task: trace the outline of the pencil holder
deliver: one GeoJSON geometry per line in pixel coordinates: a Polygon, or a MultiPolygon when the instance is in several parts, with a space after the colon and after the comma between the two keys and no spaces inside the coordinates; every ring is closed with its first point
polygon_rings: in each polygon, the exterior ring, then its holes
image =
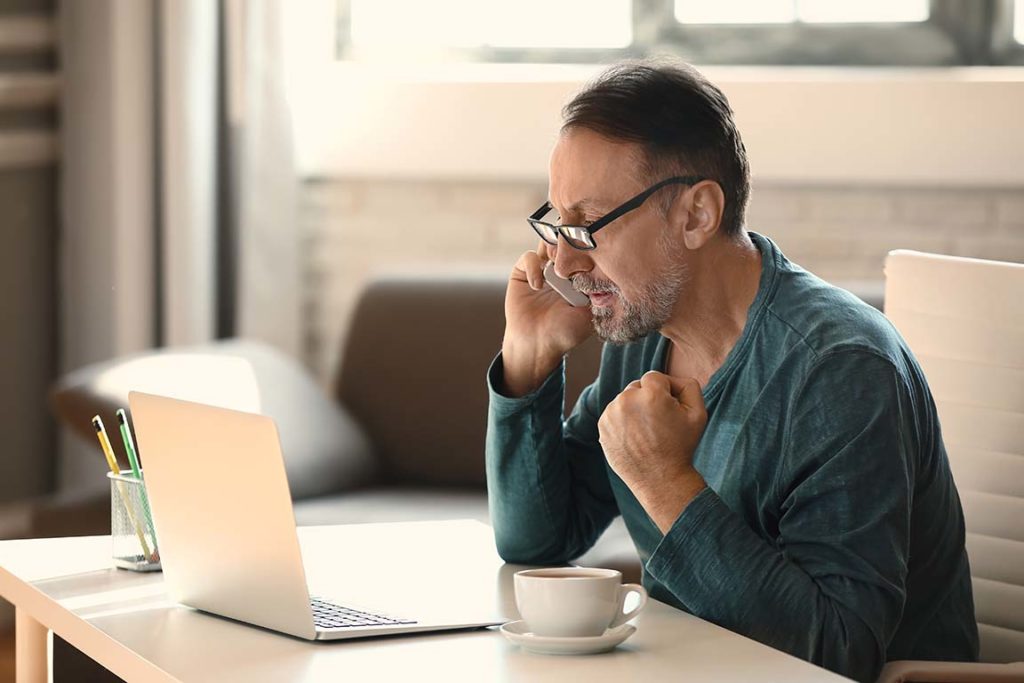
{"type": "Polygon", "coordinates": [[[136,571],[153,571],[160,570],[161,566],[156,537],[145,489],[144,481],[125,474],[115,474],[111,472],[107,474],[111,487],[111,521],[112,555],[115,566],[136,571]]]}

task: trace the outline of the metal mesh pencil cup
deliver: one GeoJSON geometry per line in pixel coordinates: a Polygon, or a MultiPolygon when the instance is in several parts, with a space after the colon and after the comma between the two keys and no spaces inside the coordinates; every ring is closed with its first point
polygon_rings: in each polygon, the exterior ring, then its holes
{"type": "Polygon", "coordinates": [[[143,481],[129,475],[110,472],[107,476],[110,481],[111,499],[111,523],[112,555],[115,566],[136,571],[155,571],[161,569],[157,541],[143,481]]]}

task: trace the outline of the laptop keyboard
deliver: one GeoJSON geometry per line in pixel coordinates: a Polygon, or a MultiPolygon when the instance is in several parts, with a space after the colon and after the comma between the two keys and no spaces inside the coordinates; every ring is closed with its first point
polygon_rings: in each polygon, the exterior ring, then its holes
{"type": "Polygon", "coordinates": [[[411,624],[418,623],[414,620],[403,619],[385,615],[366,612],[344,607],[316,598],[311,598],[311,604],[313,612],[315,626],[324,629],[349,628],[367,626],[382,626],[411,624]]]}

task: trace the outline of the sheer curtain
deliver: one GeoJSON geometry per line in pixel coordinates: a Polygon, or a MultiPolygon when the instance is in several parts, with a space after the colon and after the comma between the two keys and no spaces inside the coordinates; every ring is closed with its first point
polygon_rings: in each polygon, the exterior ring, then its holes
{"type": "Polygon", "coordinates": [[[300,258],[297,220],[297,180],[294,161],[291,115],[286,95],[286,42],[283,35],[285,0],[228,0],[225,13],[228,30],[228,96],[227,119],[235,141],[236,163],[237,266],[234,335],[263,340],[297,357],[301,353],[300,258]]]}
{"type": "MultiPolygon", "coordinates": [[[[61,371],[155,347],[189,345],[232,336],[262,339],[293,355],[299,352],[298,246],[289,112],[283,89],[283,46],[279,26],[285,0],[92,0],[60,3],[60,58],[62,67],[61,148],[62,153],[59,309],[61,371]]],[[[71,439],[63,438],[59,483],[63,489],[81,487],[78,481],[95,480],[95,458],[71,439]]]]}

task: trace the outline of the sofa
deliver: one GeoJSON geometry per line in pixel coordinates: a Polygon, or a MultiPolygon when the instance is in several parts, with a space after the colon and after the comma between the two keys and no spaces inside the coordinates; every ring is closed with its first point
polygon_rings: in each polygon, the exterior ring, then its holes
{"type": "MultiPolygon", "coordinates": [[[[103,460],[90,419],[98,413],[107,425],[116,425],[115,409],[128,406],[127,392],[137,390],[269,414],[277,423],[298,525],[469,518],[488,522],[483,449],[487,410],[486,369],[500,347],[504,323],[503,311],[504,279],[495,277],[398,275],[376,278],[364,288],[350,322],[334,383],[325,392],[300,363],[257,341],[230,339],[190,347],[156,350],[86,366],[61,378],[51,392],[52,407],[61,422],[96,448],[97,476],[102,476],[103,460]]],[[[33,536],[109,533],[109,503],[104,497],[81,500],[73,495],[36,509],[33,536]]],[[[615,524],[580,563],[621,568],[631,581],[639,578],[639,562],[622,522],[615,524]]],[[[571,353],[567,361],[567,408],[571,408],[581,389],[596,376],[601,344],[592,340],[571,353]]],[[[123,467],[128,461],[116,438],[115,452],[123,467]]]]}
{"type": "MultiPolygon", "coordinates": [[[[92,444],[96,442],[90,418],[99,413],[108,425],[115,425],[114,410],[127,404],[127,391],[134,389],[266,413],[277,422],[298,525],[466,518],[488,521],[483,450],[487,407],[485,371],[502,343],[505,278],[467,275],[439,276],[404,274],[372,279],[361,293],[341,352],[337,375],[326,393],[300,363],[263,344],[235,338],[187,348],[157,350],[84,367],[62,378],[52,390],[52,403],[58,418],[92,444]]],[[[95,498],[42,505],[36,510],[34,536],[109,532],[109,502],[95,498]]],[[[640,565],[633,545],[620,519],[613,524],[590,552],[578,559],[579,564],[619,568],[630,581],[639,580],[640,565]]],[[[583,387],[596,377],[601,345],[593,338],[567,356],[565,411],[570,410],[583,387]]],[[[880,309],[880,287],[858,286],[853,290],[880,309]]],[[[102,457],[96,444],[97,475],[102,471],[102,457]]],[[[119,458],[126,463],[120,444],[114,443],[119,458]]]]}

